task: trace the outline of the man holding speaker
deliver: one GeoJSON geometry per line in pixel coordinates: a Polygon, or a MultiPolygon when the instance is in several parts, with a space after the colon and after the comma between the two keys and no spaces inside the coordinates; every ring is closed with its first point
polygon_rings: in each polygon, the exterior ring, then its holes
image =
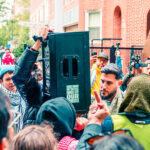
{"type": "Polygon", "coordinates": [[[48,28],[43,28],[39,33],[39,37],[42,37],[38,39],[37,40],[34,45],[30,48],[27,47],[22,56],[17,63],[15,67],[14,75],[13,75],[12,79],[18,90],[24,100],[28,102],[29,106],[29,108],[26,112],[25,116],[24,117],[24,126],[30,124],[34,123],[36,116],[38,110],[42,103],[44,98],[41,86],[38,82],[31,74],[33,67],[34,63],[35,63],[39,53],[39,51],[38,51],[42,44],[42,39],[46,39],[48,34],[48,28]]]}

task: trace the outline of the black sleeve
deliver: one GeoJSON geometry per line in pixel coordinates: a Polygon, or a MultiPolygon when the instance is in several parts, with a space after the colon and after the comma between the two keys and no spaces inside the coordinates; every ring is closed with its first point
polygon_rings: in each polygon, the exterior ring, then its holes
{"type": "Polygon", "coordinates": [[[35,51],[33,51],[27,48],[24,52],[20,59],[19,60],[16,65],[15,68],[14,76],[12,77],[13,81],[17,88],[17,89],[21,95],[23,99],[27,101],[29,105],[29,107],[40,104],[42,99],[42,90],[40,85],[36,80],[35,78],[32,78],[31,73],[32,68],[38,56],[39,52],[35,51]]]}

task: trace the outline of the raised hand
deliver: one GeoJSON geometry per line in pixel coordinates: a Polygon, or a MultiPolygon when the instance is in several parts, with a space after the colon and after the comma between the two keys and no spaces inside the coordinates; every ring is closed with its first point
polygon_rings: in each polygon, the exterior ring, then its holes
{"type": "Polygon", "coordinates": [[[82,130],[86,127],[88,123],[88,119],[87,119],[83,117],[78,117],[76,120],[76,124],[74,128],[75,130],[80,131],[82,130]]]}
{"type": "Polygon", "coordinates": [[[90,107],[89,111],[88,116],[89,123],[96,123],[101,125],[101,124],[106,117],[110,115],[109,110],[106,103],[100,99],[99,95],[98,95],[97,91],[94,91],[95,96],[96,100],[90,107]]]}

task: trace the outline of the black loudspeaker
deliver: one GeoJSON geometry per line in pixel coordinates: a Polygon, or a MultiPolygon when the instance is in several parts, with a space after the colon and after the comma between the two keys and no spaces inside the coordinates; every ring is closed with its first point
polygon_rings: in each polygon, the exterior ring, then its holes
{"type": "Polygon", "coordinates": [[[48,69],[47,73],[51,75],[49,79],[48,74],[46,78],[50,81],[50,86],[49,90],[51,97],[51,98],[60,97],[65,97],[70,101],[72,102],[75,107],[77,112],[80,113],[85,113],[89,110],[89,106],[91,101],[90,95],[91,97],[90,90],[90,70],[89,49],[89,33],[87,32],[71,32],[67,33],[52,33],[48,35],[48,44],[49,56],[50,54],[48,65],[50,62],[50,72],[48,69]]]}

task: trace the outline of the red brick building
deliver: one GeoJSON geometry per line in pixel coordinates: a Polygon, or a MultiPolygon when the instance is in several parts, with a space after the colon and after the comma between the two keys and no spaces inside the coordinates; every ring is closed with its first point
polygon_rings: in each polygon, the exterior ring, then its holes
{"type": "MultiPolygon", "coordinates": [[[[55,31],[60,32],[81,31],[90,30],[90,39],[111,38],[122,38],[120,47],[129,47],[132,45],[143,45],[147,36],[148,32],[150,28],[150,0],[36,0],[36,4],[34,0],[31,0],[31,21],[47,23],[49,24],[51,28],[55,29],[55,31]]],[[[127,70],[127,64],[129,61],[129,51],[121,51],[122,60],[125,73],[127,70]]],[[[104,46],[110,46],[117,41],[104,41],[104,46]]],[[[31,32],[34,33],[36,32],[31,32]]]]}

